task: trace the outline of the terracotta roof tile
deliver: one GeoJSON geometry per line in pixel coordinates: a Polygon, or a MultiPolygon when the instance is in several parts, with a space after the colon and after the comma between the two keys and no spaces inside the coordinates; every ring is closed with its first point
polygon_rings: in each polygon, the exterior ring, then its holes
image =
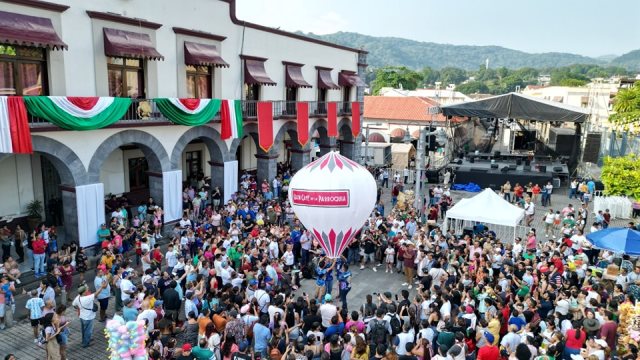
{"type": "Polygon", "coordinates": [[[431,99],[422,97],[400,97],[378,96],[366,96],[364,99],[364,117],[371,119],[399,120],[406,121],[424,121],[426,122],[435,121],[443,122],[447,119],[441,114],[434,116],[428,114],[428,108],[439,106],[437,102],[431,99]]]}

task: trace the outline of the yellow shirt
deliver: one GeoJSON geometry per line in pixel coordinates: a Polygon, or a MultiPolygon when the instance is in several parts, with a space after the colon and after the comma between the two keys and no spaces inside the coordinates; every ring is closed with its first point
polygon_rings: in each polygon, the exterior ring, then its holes
{"type": "Polygon", "coordinates": [[[497,345],[499,342],[500,322],[497,318],[493,318],[488,324],[487,329],[494,337],[493,345],[497,345]]]}

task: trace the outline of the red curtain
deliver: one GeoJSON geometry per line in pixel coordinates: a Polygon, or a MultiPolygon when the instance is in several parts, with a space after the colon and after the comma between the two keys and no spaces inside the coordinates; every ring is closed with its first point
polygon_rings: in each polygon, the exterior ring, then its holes
{"type": "Polygon", "coordinates": [[[259,145],[263,151],[268,152],[271,148],[273,144],[274,140],[273,135],[273,117],[272,102],[258,102],[257,105],[258,133],[259,141],[259,145]]]}
{"type": "Polygon", "coordinates": [[[308,142],[309,138],[309,126],[308,128],[309,117],[308,102],[297,102],[296,106],[297,108],[297,127],[298,141],[301,146],[305,146],[308,142]]]}

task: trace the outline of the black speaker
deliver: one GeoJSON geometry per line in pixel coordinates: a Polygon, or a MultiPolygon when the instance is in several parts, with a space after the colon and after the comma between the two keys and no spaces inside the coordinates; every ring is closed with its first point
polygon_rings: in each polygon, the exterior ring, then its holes
{"type": "Polygon", "coordinates": [[[462,229],[464,230],[463,231],[462,236],[469,235],[471,237],[473,237],[473,228],[471,227],[466,227],[462,229]]]}
{"type": "Polygon", "coordinates": [[[499,171],[503,172],[507,172],[511,169],[510,168],[509,166],[505,166],[499,171]]]}
{"type": "Polygon", "coordinates": [[[480,168],[471,168],[470,171],[473,172],[477,172],[484,173],[488,172],[488,169],[480,168]]]}
{"type": "Polygon", "coordinates": [[[539,165],[538,168],[539,172],[545,173],[546,171],[546,165],[539,165]]]}
{"type": "Polygon", "coordinates": [[[461,159],[465,158],[464,157],[464,152],[459,152],[458,154],[458,158],[461,159]]]}
{"type": "Polygon", "coordinates": [[[530,160],[529,161],[528,159],[524,161],[524,165],[526,166],[530,166],[531,163],[530,160]]]}
{"type": "Polygon", "coordinates": [[[515,164],[509,164],[509,166],[508,166],[510,170],[515,170],[517,169],[517,165],[515,164]]]}
{"type": "Polygon", "coordinates": [[[585,141],[585,145],[583,153],[583,157],[582,161],[585,162],[597,163],[598,161],[601,145],[601,141],[602,133],[587,133],[585,141]]]}
{"type": "Polygon", "coordinates": [[[470,158],[469,156],[469,161],[470,163],[474,163],[475,161],[475,159],[472,155],[470,158]]]}
{"type": "Polygon", "coordinates": [[[496,158],[500,158],[501,154],[501,152],[499,151],[495,151],[494,153],[494,157],[496,158]]]}
{"type": "Polygon", "coordinates": [[[453,161],[455,162],[454,163],[458,165],[462,165],[463,162],[462,159],[457,159],[453,161]]]}
{"type": "Polygon", "coordinates": [[[521,159],[517,159],[516,161],[516,165],[518,166],[522,165],[522,161],[521,159]]]}
{"type": "Polygon", "coordinates": [[[499,164],[494,164],[496,163],[492,164],[491,163],[491,168],[494,169],[495,169],[499,168],[499,164]]]}
{"type": "Polygon", "coordinates": [[[531,171],[531,166],[529,165],[524,165],[523,167],[523,171],[531,171]]]}
{"type": "Polygon", "coordinates": [[[554,168],[553,166],[553,172],[561,172],[563,171],[563,167],[559,166],[555,166],[554,168]]]}

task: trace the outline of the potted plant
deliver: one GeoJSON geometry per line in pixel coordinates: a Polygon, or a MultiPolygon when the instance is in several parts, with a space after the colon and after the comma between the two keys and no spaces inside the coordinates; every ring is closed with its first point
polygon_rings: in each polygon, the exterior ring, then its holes
{"type": "Polygon", "coordinates": [[[35,199],[27,204],[26,209],[28,214],[27,218],[29,225],[32,230],[35,229],[42,220],[42,213],[43,209],[42,202],[39,200],[35,199]]]}

